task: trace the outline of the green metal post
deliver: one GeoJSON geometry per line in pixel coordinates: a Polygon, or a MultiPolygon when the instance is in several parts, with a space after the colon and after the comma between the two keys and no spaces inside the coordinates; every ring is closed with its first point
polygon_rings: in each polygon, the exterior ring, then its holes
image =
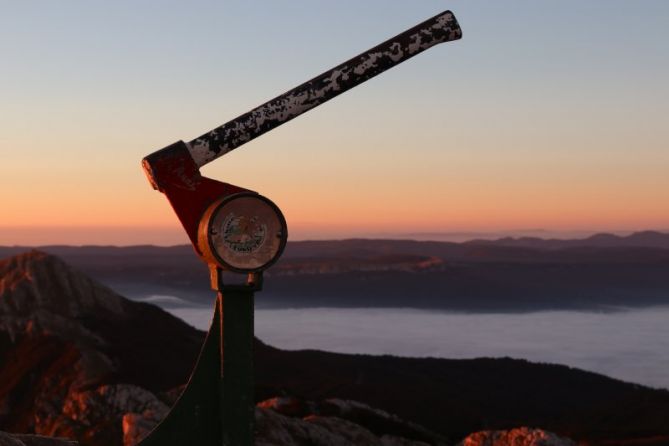
{"type": "Polygon", "coordinates": [[[254,412],[255,408],[253,391],[254,383],[253,370],[254,292],[261,288],[262,277],[260,273],[250,274],[245,285],[223,285],[220,268],[211,267],[212,288],[218,291],[213,320],[196,365],[186,388],[167,416],[139,445],[144,446],[252,446],[254,442],[254,412]]]}
{"type": "Polygon", "coordinates": [[[222,317],[222,322],[220,326],[221,352],[221,375],[219,388],[221,413],[222,441],[223,446],[252,446],[254,442],[254,396],[253,361],[254,293],[252,289],[239,287],[235,287],[218,293],[218,303],[222,317]]]}

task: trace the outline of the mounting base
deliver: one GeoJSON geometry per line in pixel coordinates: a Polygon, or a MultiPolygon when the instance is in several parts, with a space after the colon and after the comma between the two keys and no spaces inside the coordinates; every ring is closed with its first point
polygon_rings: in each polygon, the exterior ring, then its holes
{"type": "MultiPolygon", "coordinates": [[[[202,446],[252,446],[254,442],[254,416],[255,412],[253,370],[254,292],[262,281],[254,281],[249,285],[237,285],[225,286],[218,292],[213,320],[196,365],[186,388],[164,420],[141,442],[141,446],[197,445],[202,446]]],[[[222,273],[218,269],[217,278],[222,273]]]]}

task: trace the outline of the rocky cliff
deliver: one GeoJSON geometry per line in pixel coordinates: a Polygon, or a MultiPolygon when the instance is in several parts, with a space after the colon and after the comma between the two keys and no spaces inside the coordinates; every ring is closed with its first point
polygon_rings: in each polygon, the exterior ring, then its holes
{"type": "Polygon", "coordinates": [[[83,444],[116,445],[122,434],[121,419],[126,412],[153,413],[158,420],[168,409],[154,394],[182,384],[188,377],[202,338],[200,332],[153,306],[129,301],[74,270],[57,258],[38,252],[32,252],[0,262],[0,412],[0,426],[8,430],[81,439],[83,444]]]}

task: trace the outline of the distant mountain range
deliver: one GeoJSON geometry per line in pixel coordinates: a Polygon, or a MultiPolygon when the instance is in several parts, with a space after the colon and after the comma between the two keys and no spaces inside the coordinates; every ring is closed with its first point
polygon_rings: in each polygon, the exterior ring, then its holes
{"type": "MultiPolygon", "coordinates": [[[[129,301],[53,256],[33,251],[0,261],[0,430],[77,437],[82,445],[120,446],[138,424],[156,425],[185,382],[204,335],[153,305],[129,301]]],[[[406,359],[388,356],[350,355],[313,351],[283,351],[255,341],[256,398],[260,400],[279,395],[313,403],[319,408],[312,421],[333,415],[350,420],[339,424],[351,429],[361,424],[376,435],[401,435],[409,439],[386,444],[414,445],[418,440],[437,446],[445,438],[455,441],[473,431],[524,426],[542,427],[588,444],[665,444],[669,439],[669,391],[657,390],[566,367],[509,359],[452,360],[425,358],[406,359]],[[361,401],[388,412],[384,415],[359,404],[341,402],[332,398],[361,401]],[[425,427],[403,422],[389,413],[425,427]]],[[[289,419],[274,420],[275,425],[288,426],[289,419]]],[[[273,426],[265,424],[262,433],[273,426]]],[[[373,444],[362,441],[351,445],[373,444]]]]}
{"type": "MultiPolygon", "coordinates": [[[[531,238],[506,238],[492,241],[478,240],[460,243],[400,240],[351,239],[347,240],[289,242],[284,257],[266,273],[265,290],[257,296],[257,305],[267,307],[398,307],[486,312],[505,312],[569,309],[584,310],[669,305],[669,234],[647,231],[623,237],[603,233],[579,240],[547,240],[531,238]]],[[[120,247],[88,246],[81,247],[49,246],[40,249],[59,256],[122,294],[135,298],[157,295],[175,296],[194,303],[211,303],[208,271],[189,245],[169,247],[142,246],[120,247]]],[[[0,247],[0,258],[24,251],[26,247],[0,247]]]]}
{"type": "Polygon", "coordinates": [[[655,231],[644,231],[640,232],[636,232],[627,236],[621,236],[605,233],[599,233],[583,239],[572,239],[568,240],[560,239],[545,239],[534,237],[522,237],[518,238],[508,237],[502,238],[495,240],[484,240],[478,239],[465,242],[469,244],[502,246],[521,247],[543,249],[561,249],[581,247],[612,248],[634,247],[641,248],[669,249],[669,234],[655,231]]]}

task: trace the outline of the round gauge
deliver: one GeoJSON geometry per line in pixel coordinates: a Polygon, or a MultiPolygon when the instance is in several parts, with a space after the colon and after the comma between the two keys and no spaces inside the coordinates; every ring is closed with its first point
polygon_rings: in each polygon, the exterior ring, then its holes
{"type": "Polygon", "coordinates": [[[210,205],[200,222],[198,237],[198,245],[206,260],[215,263],[225,269],[240,272],[257,272],[265,269],[276,261],[284,249],[287,238],[286,222],[281,212],[275,204],[268,199],[255,193],[245,192],[220,199],[210,205]]]}

